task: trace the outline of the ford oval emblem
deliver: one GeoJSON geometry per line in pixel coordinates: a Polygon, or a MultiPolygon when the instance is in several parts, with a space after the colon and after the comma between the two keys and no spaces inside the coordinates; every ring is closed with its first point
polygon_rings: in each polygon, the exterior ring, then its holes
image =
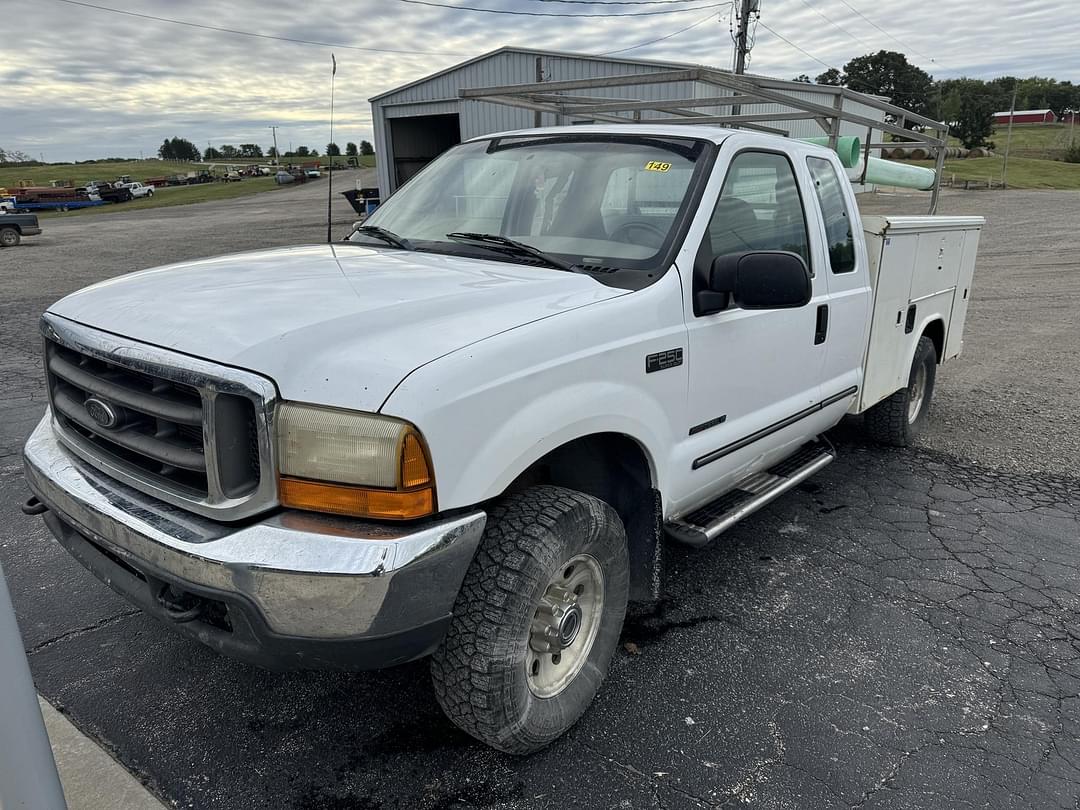
{"type": "Polygon", "coordinates": [[[120,416],[116,408],[108,402],[97,397],[90,397],[85,401],[84,406],[89,416],[101,427],[105,429],[111,429],[117,426],[120,420],[120,416]]]}

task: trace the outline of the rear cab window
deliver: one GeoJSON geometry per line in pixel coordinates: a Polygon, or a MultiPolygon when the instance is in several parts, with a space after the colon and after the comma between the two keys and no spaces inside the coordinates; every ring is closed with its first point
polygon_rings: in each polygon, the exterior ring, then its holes
{"type": "Polygon", "coordinates": [[[851,219],[841,183],[833,164],[827,159],[815,157],[808,157],[807,162],[825,227],[830,265],[833,273],[847,273],[856,270],[855,248],[851,219]]]}

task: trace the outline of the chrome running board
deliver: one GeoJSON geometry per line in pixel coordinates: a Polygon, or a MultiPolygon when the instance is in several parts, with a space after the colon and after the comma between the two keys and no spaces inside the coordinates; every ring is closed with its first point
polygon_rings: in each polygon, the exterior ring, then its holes
{"type": "Polygon", "coordinates": [[[735,487],[711,502],[683,517],[665,524],[666,533],[674,539],[692,546],[704,546],[739,521],[756,511],[831,463],[836,457],[835,449],[823,439],[805,444],[789,457],[765,471],[755,473],[739,481],[735,487]]]}

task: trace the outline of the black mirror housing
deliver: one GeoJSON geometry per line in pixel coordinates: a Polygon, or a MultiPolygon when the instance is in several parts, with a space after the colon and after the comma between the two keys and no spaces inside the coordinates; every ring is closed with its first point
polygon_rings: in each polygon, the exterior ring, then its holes
{"type": "Polygon", "coordinates": [[[708,282],[708,292],[712,296],[728,296],[742,309],[773,309],[804,307],[812,299],[812,277],[804,259],[796,253],[783,251],[749,251],[719,256],[713,261],[708,282]]]}

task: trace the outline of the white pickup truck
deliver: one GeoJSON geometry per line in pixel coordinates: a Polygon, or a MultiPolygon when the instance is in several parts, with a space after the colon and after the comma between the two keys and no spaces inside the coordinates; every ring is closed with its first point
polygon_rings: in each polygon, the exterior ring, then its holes
{"type": "Polygon", "coordinates": [[[150,197],[154,196],[154,187],[140,182],[127,182],[121,186],[129,190],[133,198],[150,197]]]}
{"type": "Polygon", "coordinates": [[[42,514],[58,540],[93,573],[151,614],[220,652],[270,667],[381,667],[429,655],[436,695],[452,722],[501,751],[528,753],[554,740],[579,718],[600,687],[617,644],[628,600],[654,599],[659,589],[663,536],[699,546],[830,462],[835,452],[821,435],[848,414],[862,413],[873,437],[903,446],[926,421],[938,366],[959,354],[982,219],[971,217],[860,217],[844,168],[826,148],[773,136],[710,127],[630,125],[541,129],[483,137],[457,146],[428,166],[342,242],[249,252],[136,273],[82,290],[53,305],[41,320],[51,408],[25,444],[29,512],[42,514]]]}

